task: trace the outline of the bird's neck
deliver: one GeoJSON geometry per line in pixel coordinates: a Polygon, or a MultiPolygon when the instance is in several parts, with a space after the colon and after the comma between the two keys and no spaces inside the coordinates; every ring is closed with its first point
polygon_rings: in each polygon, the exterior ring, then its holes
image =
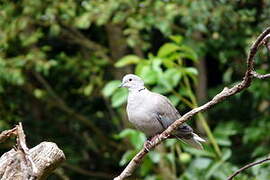
{"type": "Polygon", "coordinates": [[[128,98],[128,102],[127,104],[129,108],[137,109],[137,108],[141,106],[141,105],[145,99],[145,95],[146,95],[148,90],[144,87],[137,87],[139,88],[135,88],[129,89],[128,98]]]}
{"type": "Polygon", "coordinates": [[[143,86],[138,87],[140,86],[137,87],[129,88],[129,91],[130,93],[139,92],[146,90],[147,89],[143,86]]]}

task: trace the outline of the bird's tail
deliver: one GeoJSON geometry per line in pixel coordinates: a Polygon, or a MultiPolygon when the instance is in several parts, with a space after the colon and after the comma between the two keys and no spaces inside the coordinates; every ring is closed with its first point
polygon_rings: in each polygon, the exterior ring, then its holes
{"type": "Polygon", "coordinates": [[[197,149],[201,149],[199,150],[203,149],[203,147],[201,143],[199,142],[205,142],[205,140],[197,135],[198,134],[192,133],[193,136],[190,138],[189,139],[181,138],[181,140],[197,149]]]}

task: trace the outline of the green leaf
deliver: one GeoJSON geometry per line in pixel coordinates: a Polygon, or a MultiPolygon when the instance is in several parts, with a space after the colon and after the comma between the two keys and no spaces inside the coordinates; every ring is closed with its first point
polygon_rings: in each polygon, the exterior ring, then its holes
{"type": "Polygon", "coordinates": [[[136,155],[136,151],[129,150],[125,152],[121,159],[119,163],[120,166],[124,166],[126,164],[136,155]]]}
{"type": "Polygon", "coordinates": [[[145,142],[146,138],[146,137],[142,132],[132,129],[128,129],[130,128],[122,130],[122,131],[118,134],[114,136],[117,140],[118,139],[128,138],[135,149],[138,150],[142,147],[144,142],[145,142]]]}
{"type": "Polygon", "coordinates": [[[196,62],[198,61],[198,57],[196,53],[193,49],[188,46],[184,45],[180,45],[182,46],[179,46],[179,50],[181,50],[180,57],[186,58],[192,60],[196,62]]]}
{"type": "Polygon", "coordinates": [[[220,161],[217,161],[219,162],[215,162],[210,168],[207,172],[206,174],[206,178],[209,179],[218,169],[222,164],[224,162],[220,161]]]}
{"type": "Polygon", "coordinates": [[[39,99],[43,97],[45,93],[42,89],[37,89],[39,88],[33,90],[35,91],[33,93],[35,97],[39,99]]]}
{"type": "Polygon", "coordinates": [[[142,132],[135,130],[133,131],[137,132],[132,135],[134,136],[131,136],[131,140],[130,138],[132,145],[136,148],[134,149],[140,150],[142,147],[146,139],[146,137],[142,132]]]}
{"type": "Polygon", "coordinates": [[[177,96],[173,95],[171,95],[168,97],[174,106],[178,106],[177,105],[180,101],[180,100],[177,96]]]}
{"type": "Polygon", "coordinates": [[[180,162],[186,164],[190,162],[191,160],[192,159],[190,154],[188,153],[183,152],[183,153],[180,154],[179,159],[180,162]]]}
{"type": "Polygon", "coordinates": [[[128,94],[127,89],[123,88],[119,89],[112,95],[112,107],[116,108],[117,107],[121,106],[124,102],[126,102],[128,94]]]}
{"type": "Polygon", "coordinates": [[[141,58],[135,55],[128,55],[126,56],[125,56],[119,60],[115,63],[115,67],[122,67],[132,64],[137,64],[141,59],[141,58]]]}
{"type": "Polygon", "coordinates": [[[160,76],[159,79],[159,84],[163,85],[168,91],[171,91],[173,89],[173,85],[163,76],[160,76]]]}
{"type": "Polygon", "coordinates": [[[176,43],[179,44],[182,42],[183,38],[182,36],[176,35],[171,35],[169,38],[176,43]]]}
{"type": "Polygon", "coordinates": [[[157,93],[164,94],[170,92],[170,90],[169,89],[164,87],[165,86],[159,85],[155,86],[153,89],[152,87],[152,91],[157,93]]]}
{"type": "Polygon", "coordinates": [[[227,137],[216,137],[216,140],[219,145],[224,146],[231,146],[231,142],[229,138],[227,137]]]}
{"type": "Polygon", "coordinates": [[[201,170],[204,169],[205,169],[210,165],[211,161],[211,159],[207,158],[196,158],[192,163],[193,167],[201,170]]]}
{"type": "Polygon", "coordinates": [[[165,156],[168,161],[172,164],[175,162],[175,155],[172,153],[166,153],[166,155],[165,156]]]}
{"type": "Polygon", "coordinates": [[[83,92],[85,96],[89,96],[92,92],[94,88],[93,84],[88,84],[87,86],[83,88],[83,92]]]}
{"type": "Polygon", "coordinates": [[[131,136],[134,132],[134,130],[129,128],[122,130],[120,133],[114,136],[116,139],[122,139],[126,137],[131,136]]]}
{"type": "Polygon", "coordinates": [[[196,68],[192,67],[186,67],[188,68],[184,68],[184,71],[188,74],[192,76],[195,76],[193,75],[197,76],[198,74],[198,72],[196,68]]]}
{"type": "Polygon", "coordinates": [[[79,28],[84,29],[90,28],[89,27],[91,24],[91,20],[90,18],[91,14],[87,12],[88,13],[85,13],[75,19],[75,23],[74,25],[79,28]]]}
{"type": "Polygon", "coordinates": [[[145,84],[155,84],[157,80],[157,74],[150,66],[144,65],[146,66],[142,66],[140,69],[140,72],[139,70],[137,75],[141,77],[144,80],[145,84]]]}
{"type": "Polygon", "coordinates": [[[185,151],[190,153],[191,154],[199,156],[204,156],[212,158],[215,158],[216,157],[215,153],[208,151],[204,150],[200,150],[193,148],[189,146],[184,146],[184,149],[185,151]]]}
{"type": "Polygon", "coordinates": [[[147,175],[152,168],[153,164],[149,158],[146,158],[143,162],[141,166],[140,171],[141,175],[143,176],[147,175]]]}
{"type": "Polygon", "coordinates": [[[158,53],[158,57],[164,57],[169,55],[181,49],[179,47],[177,44],[171,43],[167,43],[165,44],[159,49],[158,53]]]}
{"type": "Polygon", "coordinates": [[[102,92],[105,97],[109,97],[110,96],[114,93],[117,88],[118,90],[118,88],[121,83],[119,80],[114,80],[112,81],[111,81],[105,85],[105,86],[102,90],[102,92]]]}
{"type": "Polygon", "coordinates": [[[181,78],[181,73],[178,69],[174,68],[170,68],[172,69],[167,69],[169,70],[165,71],[164,76],[173,87],[175,87],[179,82],[181,78]]]}
{"type": "Polygon", "coordinates": [[[222,159],[223,161],[227,161],[231,156],[232,153],[230,149],[225,149],[223,153],[221,154],[223,154],[222,159]]]}
{"type": "Polygon", "coordinates": [[[154,163],[158,163],[159,162],[161,158],[161,154],[155,151],[151,151],[150,153],[149,151],[149,157],[154,163]]]}
{"type": "Polygon", "coordinates": [[[229,67],[225,72],[223,75],[223,80],[226,84],[227,83],[231,82],[233,72],[233,68],[229,67]]]}

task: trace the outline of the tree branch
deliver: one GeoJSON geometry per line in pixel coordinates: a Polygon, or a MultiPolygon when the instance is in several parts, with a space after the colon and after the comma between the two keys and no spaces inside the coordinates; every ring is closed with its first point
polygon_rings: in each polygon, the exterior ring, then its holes
{"type": "Polygon", "coordinates": [[[4,142],[6,139],[12,136],[15,136],[16,134],[17,128],[16,127],[10,130],[6,130],[2,132],[1,131],[0,138],[0,143],[4,142]]]}
{"type": "MultiPolygon", "coordinates": [[[[182,124],[190,119],[195,115],[200,112],[205,111],[217,104],[223,101],[227,98],[236,94],[249,87],[254,77],[255,78],[259,77],[255,75],[253,66],[254,62],[254,58],[258,50],[262,43],[270,32],[270,26],[266,30],[261,33],[251,47],[247,59],[247,69],[242,81],[230,88],[225,87],[224,89],[211,100],[205,104],[192,110],[185,114],[179,119],[172,124],[164,131],[160,134],[156,135],[156,137],[151,141],[151,145],[147,148],[150,150],[157,146],[159,144],[166,139],[182,124]]],[[[132,175],[132,174],[142,161],[144,157],[149,151],[144,148],[132,159],[123,171],[118,177],[114,178],[114,180],[122,180],[132,175]]],[[[270,78],[267,74],[265,75],[263,79],[270,78]]]]}
{"type": "Polygon", "coordinates": [[[256,165],[261,164],[265,162],[270,160],[270,157],[269,157],[265,158],[265,159],[250,163],[241,168],[235,172],[230,176],[226,179],[228,180],[231,180],[240,173],[245,170],[256,165]]]}

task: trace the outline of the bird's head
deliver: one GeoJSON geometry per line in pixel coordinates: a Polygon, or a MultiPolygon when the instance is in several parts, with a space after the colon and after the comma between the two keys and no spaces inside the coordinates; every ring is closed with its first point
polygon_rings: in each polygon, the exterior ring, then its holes
{"type": "Polygon", "coordinates": [[[139,89],[144,88],[144,84],[143,80],[139,77],[133,74],[128,74],[124,76],[122,80],[122,82],[120,86],[121,87],[125,87],[129,89],[139,89]]]}

